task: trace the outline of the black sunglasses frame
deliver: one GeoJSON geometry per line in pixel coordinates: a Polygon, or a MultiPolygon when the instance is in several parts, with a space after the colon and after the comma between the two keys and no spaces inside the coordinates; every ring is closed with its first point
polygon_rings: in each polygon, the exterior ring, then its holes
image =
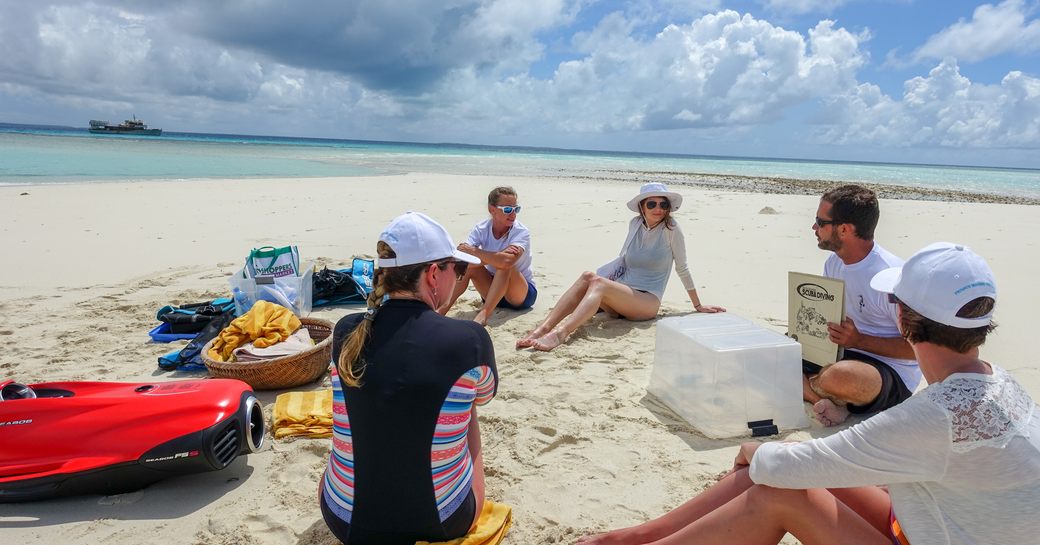
{"type": "Polygon", "coordinates": [[[436,262],[438,269],[445,271],[450,263],[453,267],[453,271],[457,280],[461,280],[466,274],[469,265],[470,264],[464,261],[452,259],[438,262],[436,262]]]}
{"type": "Polygon", "coordinates": [[[670,210],[671,206],[670,202],[667,198],[662,202],[649,200],[644,201],[644,205],[647,210],[652,210],[656,208],[660,205],[663,210],[670,210]]]}
{"type": "Polygon", "coordinates": [[[815,220],[815,224],[820,228],[824,227],[828,225],[838,225],[844,222],[833,220],[826,220],[816,216],[815,220]]]}

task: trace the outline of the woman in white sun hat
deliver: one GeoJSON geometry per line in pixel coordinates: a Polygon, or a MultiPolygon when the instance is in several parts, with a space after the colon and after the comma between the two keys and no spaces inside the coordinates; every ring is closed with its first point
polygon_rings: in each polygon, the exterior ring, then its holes
{"type": "Polygon", "coordinates": [[[938,242],[919,251],[901,266],[879,272],[870,284],[897,303],[899,331],[911,345],[928,386],[902,403],[836,434],[799,443],[744,443],[737,454],[733,470],[709,489],[669,513],[638,526],[580,539],[579,545],[685,544],[715,543],[774,544],[789,532],[806,545],[844,543],[887,545],[971,545],[1039,542],[1040,522],[1040,411],[1029,395],[1006,371],[981,359],[979,349],[995,326],[991,322],[997,295],[993,274],[983,259],[964,246],[938,242]]]}
{"type": "Polygon", "coordinates": [[[601,310],[613,316],[639,321],[656,317],[673,265],[696,311],[709,313],[724,312],[725,308],[701,303],[687,264],[685,242],[682,232],[670,213],[678,210],[683,200],[682,195],[668,190],[663,183],[645,183],[637,195],[627,203],[628,208],[639,215],[630,220],[629,230],[618,259],[611,263],[611,270],[587,271],[562,295],[544,321],[516,343],[517,348],[532,348],[547,352],[564,342],[570,334],[601,310]]]}
{"type": "Polygon", "coordinates": [[[472,529],[484,505],[484,474],[476,406],[485,404],[495,395],[498,379],[493,346],[486,329],[474,322],[447,318],[434,311],[450,299],[457,280],[477,258],[459,251],[443,226],[422,213],[409,212],[394,219],[379,236],[377,268],[368,312],[347,315],[335,325],[332,378],[334,423],[331,456],[319,490],[322,515],[335,536],[345,545],[372,543],[410,545],[418,541],[440,542],[462,537],[472,529]]]}

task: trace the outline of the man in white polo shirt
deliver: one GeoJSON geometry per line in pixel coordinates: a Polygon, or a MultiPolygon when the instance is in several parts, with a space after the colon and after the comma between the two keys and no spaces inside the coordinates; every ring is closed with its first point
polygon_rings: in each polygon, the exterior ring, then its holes
{"type": "Polygon", "coordinates": [[[844,421],[850,413],[874,413],[891,407],[907,399],[920,382],[921,374],[910,345],[901,337],[897,324],[896,305],[888,301],[887,295],[871,288],[870,281],[878,271],[903,265],[903,260],[887,251],[874,241],[874,231],[880,215],[877,197],[873,191],[857,185],[846,185],[828,191],[821,198],[813,227],[820,249],[832,251],[824,266],[824,275],[845,281],[845,320],[841,323],[828,323],[830,340],[845,348],[843,359],[824,368],[808,362],[803,362],[803,398],[813,404],[815,416],[827,427],[844,421]]]}
{"type": "Polygon", "coordinates": [[[477,224],[464,242],[458,245],[458,250],[475,256],[481,260],[481,265],[470,265],[465,276],[458,281],[450,301],[438,310],[444,315],[472,282],[483,300],[483,306],[472,320],[485,326],[494,309],[499,307],[522,311],[532,307],[537,297],[537,290],[532,279],[530,241],[530,231],[516,218],[521,210],[515,189],[507,186],[495,187],[488,195],[488,210],[490,217],[477,224]]]}

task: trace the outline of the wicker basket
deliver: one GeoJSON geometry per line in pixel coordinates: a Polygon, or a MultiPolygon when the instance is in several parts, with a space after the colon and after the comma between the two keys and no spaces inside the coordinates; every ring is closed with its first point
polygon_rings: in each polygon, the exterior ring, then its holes
{"type": "Polygon", "coordinates": [[[203,348],[201,357],[211,376],[221,378],[231,378],[244,381],[257,390],[268,390],[288,388],[312,382],[322,377],[328,370],[332,355],[332,334],[334,326],[331,321],[309,318],[301,318],[302,325],[307,328],[311,337],[316,343],[314,347],[298,354],[251,362],[219,362],[208,357],[208,353],[216,339],[210,340],[203,348]]]}

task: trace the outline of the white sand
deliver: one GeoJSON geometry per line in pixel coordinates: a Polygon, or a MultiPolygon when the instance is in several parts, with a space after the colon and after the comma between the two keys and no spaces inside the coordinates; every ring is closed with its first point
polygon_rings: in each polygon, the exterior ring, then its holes
{"type": "MultiPolygon", "coordinates": [[[[430,213],[460,239],[486,214],[483,203],[489,188],[506,182],[519,190],[523,221],[532,231],[539,300],[531,313],[497,312],[490,324],[502,380],[497,399],[480,411],[490,497],[514,506],[514,525],[507,544],[569,543],[586,531],[629,525],[660,514],[701,490],[730,465],[738,440],[707,440],[644,394],[653,358],[654,325],[596,318],[557,351],[545,355],[513,350],[514,340],[535,325],[578,274],[612,259],[621,244],[630,214],[623,205],[637,190],[633,184],[411,174],[403,176],[347,179],[122,183],[58,186],[0,187],[0,231],[5,264],[0,280],[0,375],[28,383],[61,380],[161,381],[201,375],[160,373],[154,360],[175,346],[147,342],[155,311],[165,304],[194,302],[226,294],[226,279],[253,246],[298,243],[304,259],[341,267],[354,255],[372,253],[378,232],[393,216],[409,208],[430,213]]],[[[3,543],[131,544],[334,543],[317,508],[316,489],[329,447],[328,440],[273,441],[270,437],[263,452],[240,459],[224,471],[170,479],[134,493],[111,497],[89,496],[0,507],[3,543]]],[[[732,193],[680,188],[687,200],[676,216],[686,235],[690,264],[703,300],[783,332],[786,324],[786,271],[820,272],[826,253],[817,249],[810,227],[818,197],[732,193]],[[759,214],[768,205],[778,214],[759,214]]],[[[1040,278],[1040,212],[1029,206],[885,200],[877,240],[901,257],[937,239],[966,243],[988,259],[1000,282],[999,328],[983,350],[984,357],[1009,369],[1035,397],[1040,397],[1040,366],[1029,360],[1035,279],[1040,278]]],[[[661,315],[677,315],[693,311],[677,279],[670,280],[661,315]]],[[[472,318],[478,300],[472,290],[461,299],[454,316],[472,318]]],[[[312,314],[332,321],[352,310],[342,307],[312,314]]],[[[830,433],[816,427],[784,436],[798,439],[830,433]]],[[[277,392],[261,392],[261,401],[271,405],[277,392]]]]}

